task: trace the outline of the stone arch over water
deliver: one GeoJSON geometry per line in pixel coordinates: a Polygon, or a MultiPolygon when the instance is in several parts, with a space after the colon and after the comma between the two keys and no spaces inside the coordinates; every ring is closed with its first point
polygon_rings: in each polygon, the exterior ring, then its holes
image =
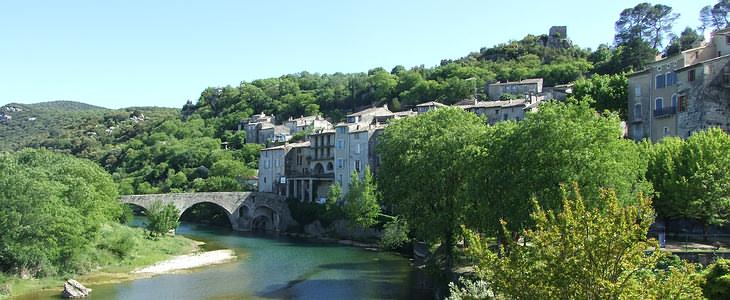
{"type": "Polygon", "coordinates": [[[277,232],[285,229],[290,225],[295,223],[291,216],[285,199],[281,196],[269,193],[233,192],[221,192],[219,193],[187,193],[165,194],[131,195],[121,197],[121,202],[134,205],[147,209],[157,200],[165,204],[172,203],[180,212],[180,216],[186,211],[197,204],[210,203],[220,208],[227,216],[233,229],[239,231],[250,231],[254,228],[277,232]]]}

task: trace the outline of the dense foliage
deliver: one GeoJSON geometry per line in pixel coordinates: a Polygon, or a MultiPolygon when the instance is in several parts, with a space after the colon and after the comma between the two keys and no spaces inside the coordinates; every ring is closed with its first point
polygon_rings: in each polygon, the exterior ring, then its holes
{"type": "Polygon", "coordinates": [[[455,108],[442,108],[416,117],[399,120],[385,129],[378,151],[383,156],[378,179],[378,185],[381,189],[385,203],[393,209],[394,213],[404,216],[408,222],[416,237],[431,242],[441,242],[444,246],[446,266],[453,264],[453,249],[461,225],[465,222],[464,216],[473,209],[471,199],[465,195],[467,182],[476,165],[477,159],[481,156],[478,144],[487,129],[484,120],[471,113],[455,108]]]}
{"type": "Polygon", "coordinates": [[[730,297],[730,261],[725,259],[720,259],[711,265],[703,272],[705,281],[703,284],[703,292],[705,297],[712,300],[729,299],[730,297]]]}
{"type": "Polygon", "coordinates": [[[688,263],[662,270],[656,267],[661,258],[667,255],[662,252],[646,253],[647,249],[656,248],[656,241],[647,239],[647,232],[653,220],[653,212],[649,199],[640,198],[636,205],[623,206],[611,190],[600,192],[599,199],[602,209],[588,208],[576,186],[570,198],[565,191],[561,212],[543,210],[537,203],[531,216],[535,229],[527,230],[522,234],[529,245],[511,242],[500,248],[500,255],[488,249],[488,245],[476,235],[470,235],[469,246],[473,256],[480,259],[477,273],[495,295],[505,299],[702,299],[699,276],[693,276],[694,268],[688,263]]]}
{"type": "Polygon", "coordinates": [[[117,221],[122,214],[122,209],[118,201],[117,189],[110,175],[92,162],[44,150],[24,150],[16,153],[0,153],[0,271],[5,272],[33,276],[72,272],[84,269],[90,261],[88,256],[93,250],[102,224],[117,221]]]}
{"type": "Polygon", "coordinates": [[[684,218],[697,220],[706,225],[726,225],[730,220],[730,156],[730,136],[717,127],[706,131],[697,132],[684,141],[678,138],[668,137],[651,147],[650,161],[647,176],[653,183],[656,193],[656,209],[660,217],[668,219],[684,218]]]}
{"type": "Polygon", "coordinates": [[[475,174],[467,178],[469,193],[467,201],[475,206],[470,211],[473,215],[473,226],[498,234],[500,226],[499,219],[509,220],[508,229],[516,233],[530,224],[531,198],[536,196],[542,209],[560,209],[561,184],[576,182],[586,191],[586,201],[590,206],[599,205],[598,199],[599,191],[605,188],[613,189],[621,203],[628,204],[635,202],[637,193],[650,194],[651,188],[644,178],[647,166],[646,160],[642,158],[641,148],[633,142],[622,139],[618,116],[614,114],[599,115],[584,102],[575,104],[554,102],[542,105],[539,112],[526,115],[525,120],[517,123],[503,123],[490,128],[480,144],[486,154],[468,167],[475,174]]]}
{"type": "Polygon", "coordinates": [[[155,201],[148,210],[146,214],[148,220],[146,227],[152,236],[159,236],[167,234],[171,231],[176,229],[179,224],[178,220],[180,213],[178,209],[171,203],[165,204],[159,201],[155,201]]]}
{"type": "Polygon", "coordinates": [[[601,75],[595,74],[588,78],[583,78],[574,82],[573,92],[570,97],[573,99],[583,99],[590,102],[591,106],[600,112],[609,111],[617,112],[622,120],[627,120],[626,116],[628,109],[628,79],[624,74],[608,75],[601,75]]]}
{"type": "Polygon", "coordinates": [[[361,180],[359,173],[353,171],[348,191],[345,196],[343,210],[345,216],[350,222],[365,228],[375,225],[381,209],[377,199],[375,183],[369,166],[366,166],[361,180]]]}

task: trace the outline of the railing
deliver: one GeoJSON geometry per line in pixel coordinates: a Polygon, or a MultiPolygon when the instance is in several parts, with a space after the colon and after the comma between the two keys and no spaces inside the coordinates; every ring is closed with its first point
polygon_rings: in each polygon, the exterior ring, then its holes
{"type": "Polygon", "coordinates": [[[672,106],[667,107],[657,108],[654,111],[654,117],[661,117],[676,114],[676,107],[672,106]]]}

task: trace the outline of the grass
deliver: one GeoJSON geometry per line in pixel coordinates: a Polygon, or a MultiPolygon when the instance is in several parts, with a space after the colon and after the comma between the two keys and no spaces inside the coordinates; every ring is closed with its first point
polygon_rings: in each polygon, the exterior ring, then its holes
{"type": "Polygon", "coordinates": [[[175,256],[192,253],[198,249],[197,242],[180,236],[170,236],[151,239],[143,229],[129,227],[117,224],[108,224],[103,227],[97,243],[90,248],[85,255],[84,260],[88,266],[87,271],[82,274],[61,275],[35,279],[22,279],[16,276],[10,276],[0,273],[0,299],[4,299],[11,295],[16,296],[46,290],[60,290],[65,279],[72,277],[88,285],[119,282],[133,279],[137,277],[129,272],[142,267],[148,266],[175,256]]]}

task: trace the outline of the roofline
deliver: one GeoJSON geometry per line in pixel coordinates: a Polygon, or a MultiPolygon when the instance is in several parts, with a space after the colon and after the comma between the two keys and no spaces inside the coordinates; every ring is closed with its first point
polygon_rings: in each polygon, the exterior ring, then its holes
{"type": "Polygon", "coordinates": [[[706,60],[690,65],[680,68],[673,70],[676,72],[680,72],[689,69],[694,68],[700,65],[702,65],[708,62],[711,62],[717,60],[724,59],[730,57],[730,53],[725,55],[714,58],[706,60]]]}

